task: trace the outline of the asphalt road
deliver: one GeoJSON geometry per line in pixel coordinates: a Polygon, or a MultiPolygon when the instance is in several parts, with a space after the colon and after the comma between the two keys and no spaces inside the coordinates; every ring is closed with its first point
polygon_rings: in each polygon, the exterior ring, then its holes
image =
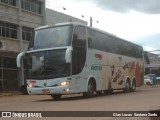
{"type": "MultiPolygon", "coordinates": [[[[159,88],[153,88],[150,86],[144,86],[137,88],[136,92],[124,93],[121,91],[114,91],[114,93],[110,95],[95,96],[92,98],[83,98],[82,94],[76,95],[68,95],[64,96],[61,100],[57,101],[53,100],[49,95],[20,95],[8,96],[0,97],[0,111],[143,111],[160,110],[160,86],[157,87],[159,88]]],[[[120,117],[113,117],[115,118],[107,117],[88,117],[82,119],[93,120],[105,120],[112,119],[116,120],[120,119],[121,120],[126,119],[124,120],[133,119],[133,120],[142,119],[146,120],[150,118],[149,117],[145,117],[141,118],[141,117],[132,118],[124,117],[126,118],[120,117]]],[[[64,118],[66,117],[57,118],[53,118],[49,117],[51,118],[45,118],[46,119],[50,119],[54,120],[58,119],[71,120],[78,120],[82,118],[77,117],[70,117],[64,118]]]]}

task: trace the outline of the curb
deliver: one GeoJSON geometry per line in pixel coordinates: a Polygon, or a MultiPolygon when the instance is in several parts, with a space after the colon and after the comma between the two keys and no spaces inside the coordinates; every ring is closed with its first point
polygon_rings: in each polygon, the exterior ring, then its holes
{"type": "Polygon", "coordinates": [[[1,91],[0,96],[0,97],[11,96],[16,96],[21,95],[21,93],[17,91],[13,91],[11,92],[6,92],[2,93],[1,91]]]}
{"type": "Polygon", "coordinates": [[[0,97],[7,96],[11,96],[13,94],[9,93],[0,93],[0,97]]]}

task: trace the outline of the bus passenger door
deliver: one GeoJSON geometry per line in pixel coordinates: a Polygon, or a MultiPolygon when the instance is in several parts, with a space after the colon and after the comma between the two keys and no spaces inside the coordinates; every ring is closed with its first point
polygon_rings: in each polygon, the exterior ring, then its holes
{"type": "MultiPolygon", "coordinates": [[[[78,25],[75,29],[73,38],[72,47],[73,45],[72,61],[72,75],[76,76],[74,77],[76,78],[74,79],[79,78],[78,81],[79,84],[83,82],[80,82],[86,77],[83,71],[85,65],[86,57],[86,31],[85,27],[79,26],[78,25]]],[[[81,86],[83,85],[78,85],[81,86]]]]}

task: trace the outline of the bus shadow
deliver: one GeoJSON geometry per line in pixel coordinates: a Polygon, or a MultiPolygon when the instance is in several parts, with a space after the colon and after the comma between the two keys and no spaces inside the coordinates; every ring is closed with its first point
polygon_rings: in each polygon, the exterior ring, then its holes
{"type": "Polygon", "coordinates": [[[83,94],[79,94],[67,95],[63,95],[61,99],[57,100],[51,99],[53,98],[48,99],[38,100],[32,102],[42,102],[57,101],[69,101],[82,100],[86,100],[90,99],[99,98],[110,96],[118,95],[123,94],[130,94],[135,92],[125,93],[123,91],[117,90],[119,91],[116,91],[111,94],[103,94],[103,93],[100,95],[94,94],[94,96],[90,98],[83,97],[83,94]]]}
{"type": "Polygon", "coordinates": [[[78,100],[84,99],[84,97],[83,96],[79,96],[75,97],[71,96],[72,97],[62,97],[61,99],[57,100],[50,98],[51,99],[39,100],[33,102],[44,102],[57,101],[65,101],[78,100]]]}

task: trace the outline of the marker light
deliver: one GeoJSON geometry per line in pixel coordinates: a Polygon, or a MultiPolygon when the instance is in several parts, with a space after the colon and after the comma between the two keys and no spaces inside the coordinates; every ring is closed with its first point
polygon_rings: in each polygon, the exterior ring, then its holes
{"type": "Polygon", "coordinates": [[[69,88],[65,90],[68,92],[71,90],[69,88]]]}

